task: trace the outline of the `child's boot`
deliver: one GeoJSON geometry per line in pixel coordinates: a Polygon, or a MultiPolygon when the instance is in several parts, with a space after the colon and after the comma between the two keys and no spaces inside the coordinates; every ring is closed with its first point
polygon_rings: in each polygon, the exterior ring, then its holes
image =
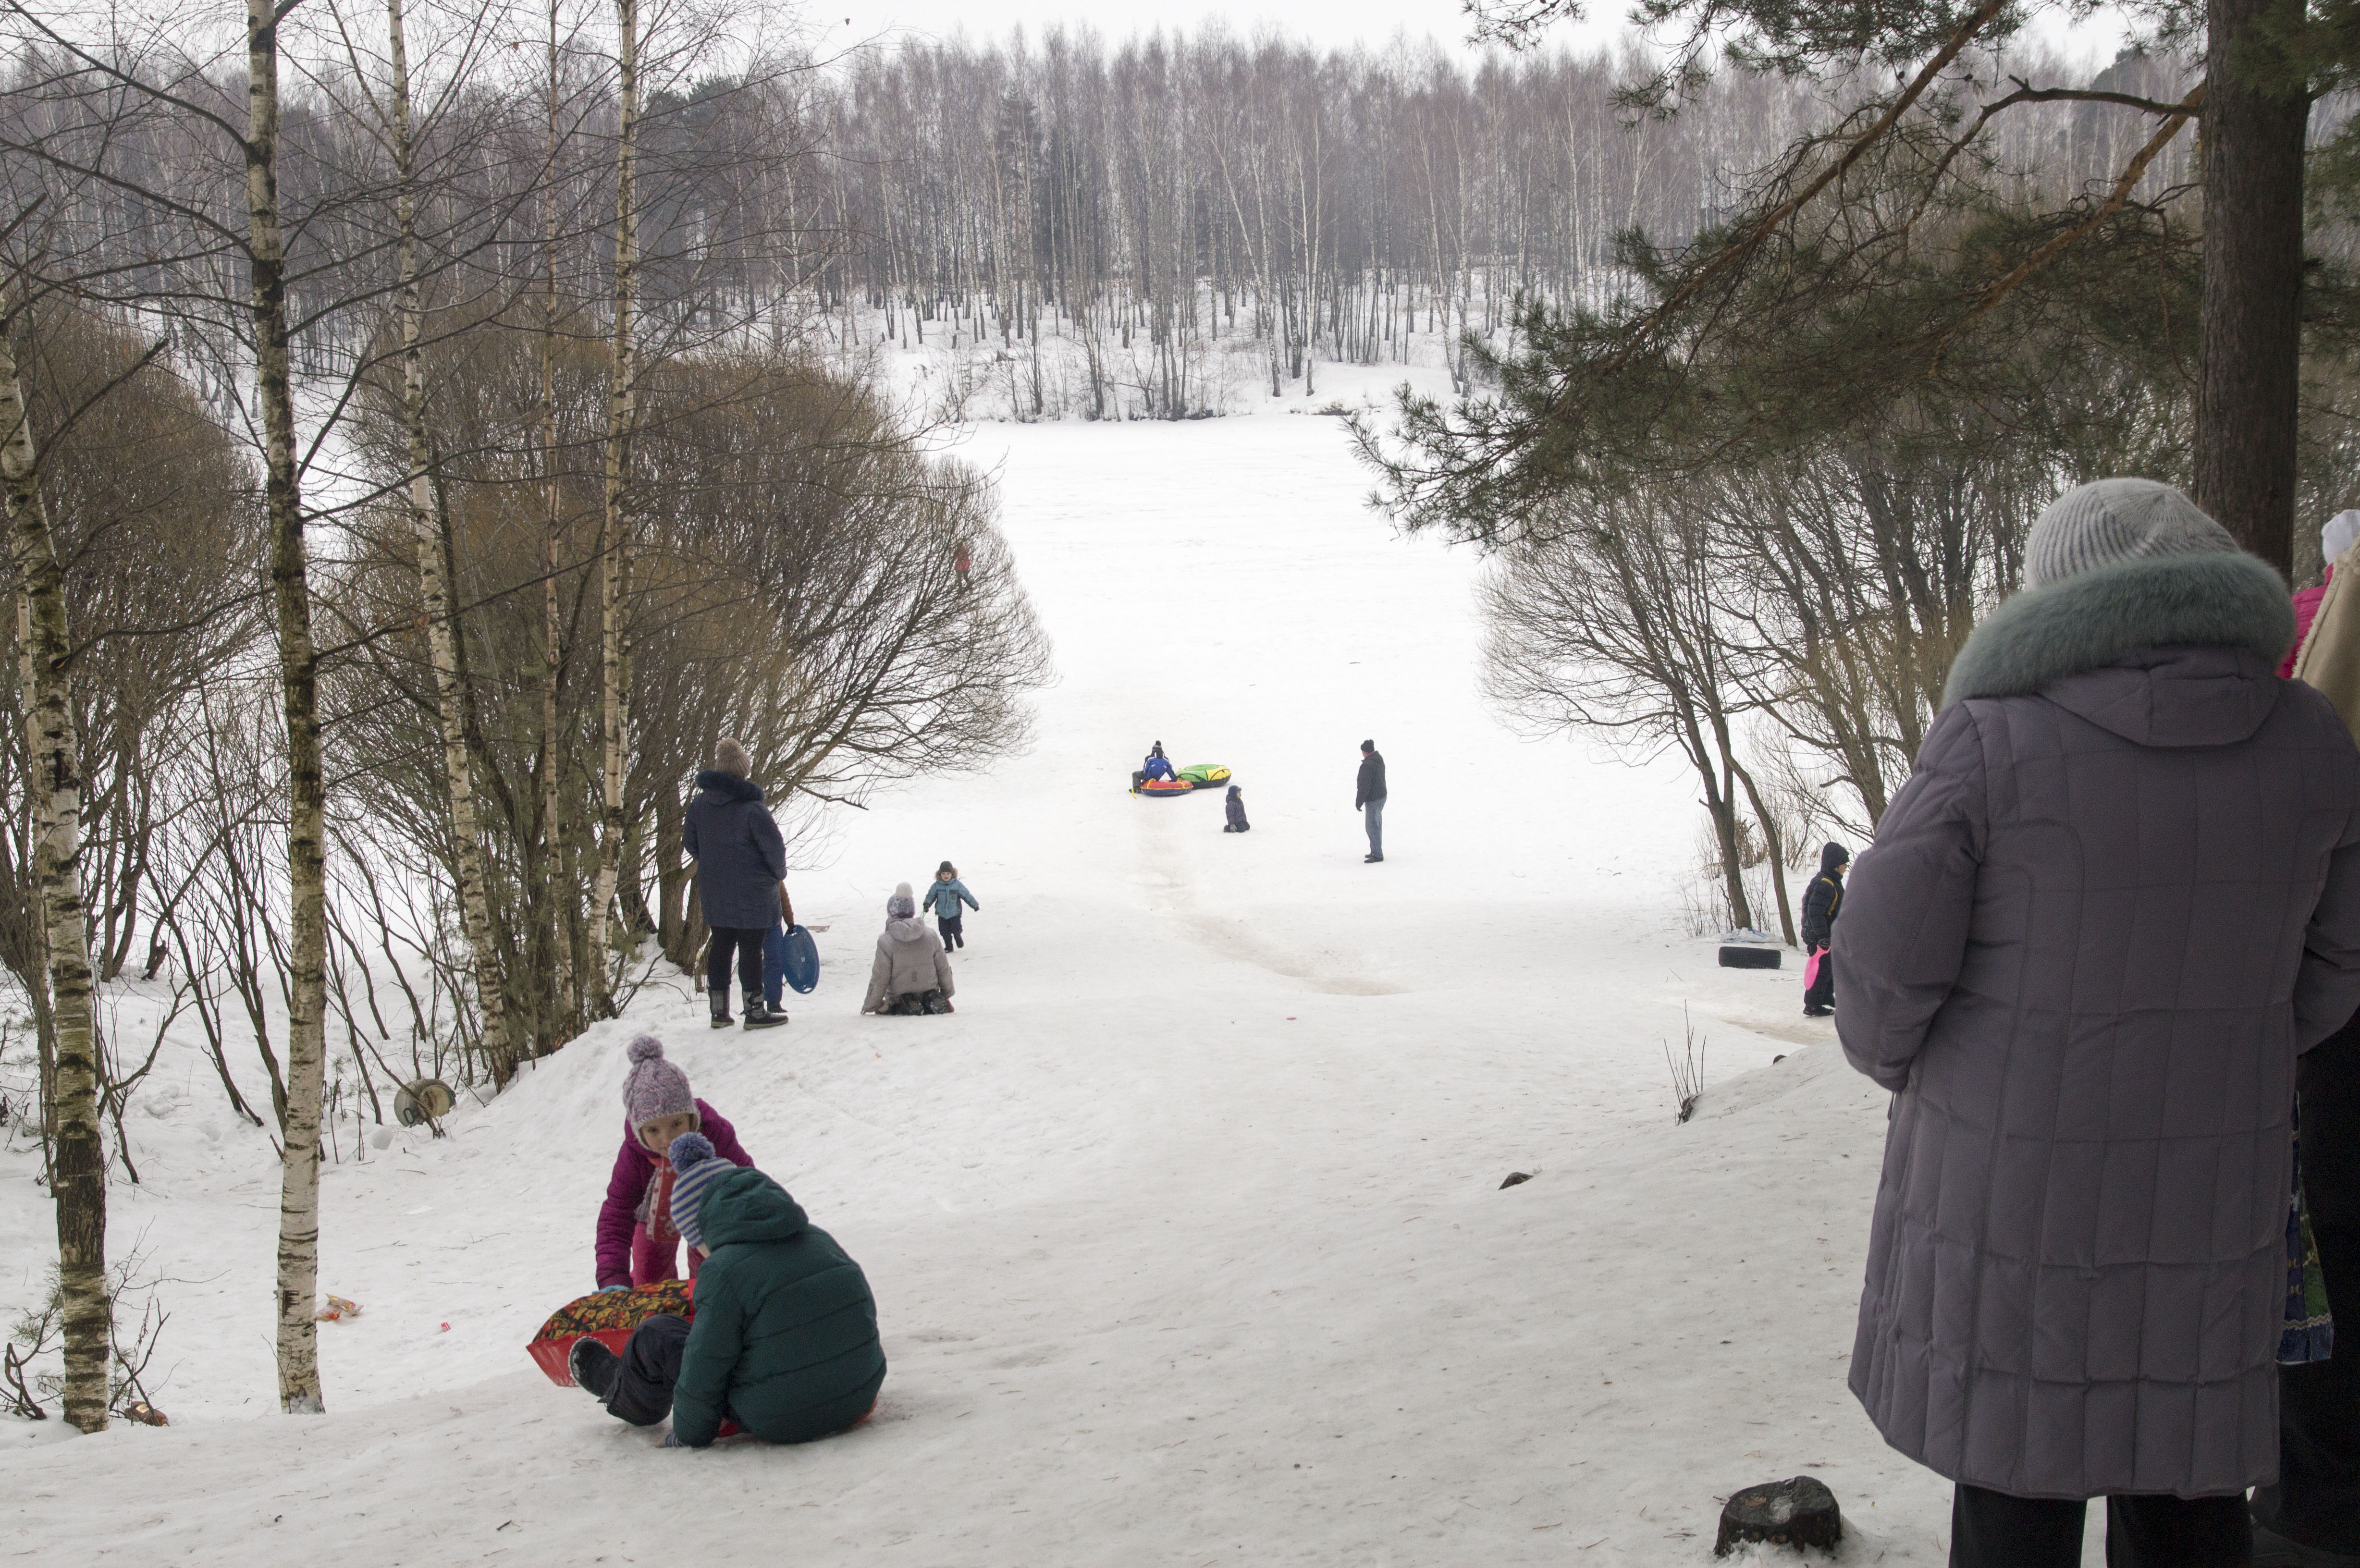
{"type": "Polygon", "coordinates": [[[749,1030],[781,1026],[788,1022],[788,1016],[783,1010],[774,1011],[769,1008],[759,989],[746,992],[743,1000],[743,1027],[749,1030]]]}
{"type": "Polygon", "coordinates": [[[610,1398],[620,1360],[604,1343],[585,1334],[570,1347],[567,1361],[568,1373],[576,1385],[604,1402],[610,1398]]]}

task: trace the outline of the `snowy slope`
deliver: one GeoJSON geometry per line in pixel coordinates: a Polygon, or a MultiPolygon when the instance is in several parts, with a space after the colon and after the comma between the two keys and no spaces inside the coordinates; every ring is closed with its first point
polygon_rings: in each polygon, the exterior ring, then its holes
{"type": "MultiPolygon", "coordinates": [[[[1799,1013],[1797,975],[1721,971],[1677,917],[1696,837],[1693,790],[1674,768],[1635,768],[1507,735],[1476,701],[1469,558],[1393,537],[1365,511],[1338,421],[1307,416],[1114,427],[985,427],[964,454],[1000,468],[1006,525],[1057,651],[1034,749],[980,778],[934,780],[851,814],[795,894],[831,964],[786,1031],[711,1033],[684,985],[656,990],[432,1140],[407,1136],[327,1171],[322,1284],[366,1311],[322,1329],[328,1418],[266,1417],[275,1167],[261,1134],[235,1126],[202,1059],[172,1058],[132,1123],[144,1184],[115,1190],[115,1245],[141,1236],[168,1307],[170,1427],[27,1445],[22,1425],[0,1422],[0,1518],[16,1552],[248,1563],[646,1561],[692,1537],[713,1560],[967,1564],[1708,1561],[1718,1496],[1808,1468],[1833,1485],[1859,1537],[1845,1561],[1939,1562],[1948,1488],[1885,1452],[1841,1386],[1884,1106],[1799,1013]],[[803,1448],[663,1452],[530,1369],[519,1348],[549,1310],[590,1286],[589,1231],[619,1130],[622,1044],[653,1029],[755,1153],[869,1271],[892,1367],[877,1418],[851,1435],[803,1448]],[[885,892],[948,856],[978,895],[955,1018],[863,1020],[856,1007],[885,892]],[[1158,737],[1179,761],[1226,761],[1245,789],[1255,833],[1223,836],[1215,799],[1133,800],[1127,772],[1158,737]],[[1365,867],[1349,787],[1364,735],[1389,757],[1388,863],[1365,867]],[[1684,1007],[1710,1048],[1699,1119],[1675,1127],[1660,1042],[1681,1038],[1684,1007]]],[[[23,1301],[49,1244],[33,1165],[20,1150],[0,1163],[0,1287],[23,1301]]]]}

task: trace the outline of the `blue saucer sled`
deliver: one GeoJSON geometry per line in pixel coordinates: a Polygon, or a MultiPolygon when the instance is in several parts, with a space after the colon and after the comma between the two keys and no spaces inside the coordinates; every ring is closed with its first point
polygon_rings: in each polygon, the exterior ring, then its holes
{"type": "Polygon", "coordinates": [[[807,995],[814,991],[819,976],[820,960],[810,931],[799,924],[783,931],[775,923],[763,938],[765,1000],[775,1008],[780,999],[776,987],[779,978],[799,994],[807,995]]]}

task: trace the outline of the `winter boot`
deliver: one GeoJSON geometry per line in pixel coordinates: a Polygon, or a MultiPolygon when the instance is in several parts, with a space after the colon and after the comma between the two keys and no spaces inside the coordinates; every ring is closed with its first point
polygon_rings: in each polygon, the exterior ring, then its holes
{"type": "Polygon", "coordinates": [[[727,992],[715,990],[709,993],[709,1000],[711,1014],[711,1027],[715,1029],[729,1028],[733,1021],[727,1006],[727,992]]]}
{"type": "Polygon", "coordinates": [[[604,1402],[611,1396],[617,1374],[621,1365],[619,1357],[603,1343],[586,1334],[575,1341],[568,1351],[567,1372],[576,1385],[604,1402]]]}
{"type": "Polygon", "coordinates": [[[788,1023],[788,1016],[783,1010],[774,1011],[769,1008],[759,991],[748,991],[743,999],[743,1027],[748,1029],[757,1029],[781,1026],[788,1023]]]}

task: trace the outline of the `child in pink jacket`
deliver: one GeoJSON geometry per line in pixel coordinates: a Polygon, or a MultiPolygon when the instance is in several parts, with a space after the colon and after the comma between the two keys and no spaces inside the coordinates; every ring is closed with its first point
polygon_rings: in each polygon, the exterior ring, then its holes
{"type": "MultiPolygon", "coordinates": [[[[595,1247],[596,1283],[601,1290],[621,1290],[676,1278],[679,1235],[672,1223],[670,1200],[672,1173],[665,1152],[673,1139],[688,1132],[701,1132],[720,1157],[744,1168],[754,1163],[736,1139],[733,1126],[692,1094],[685,1073],[664,1058],[662,1044],[650,1035],[631,1040],[627,1054],[631,1064],[622,1092],[627,1113],[625,1132],[597,1221],[595,1247]]],[[[691,1249],[688,1278],[694,1279],[702,1260],[691,1249]]]]}
{"type": "Polygon", "coordinates": [[[2322,556],[2326,565],[2326,581],[2318,586],[2297,591],[2292,597],[2298,625],[2294,646],[2287,654],[2278,672],[2282,679],[2291,678],[2299,656],[2311,629],[2333,573],[2336,561],[2356,542],[2360,542],[2360,509],[2348,509],[2336,513],[2322,529],[2322,556]]]}

